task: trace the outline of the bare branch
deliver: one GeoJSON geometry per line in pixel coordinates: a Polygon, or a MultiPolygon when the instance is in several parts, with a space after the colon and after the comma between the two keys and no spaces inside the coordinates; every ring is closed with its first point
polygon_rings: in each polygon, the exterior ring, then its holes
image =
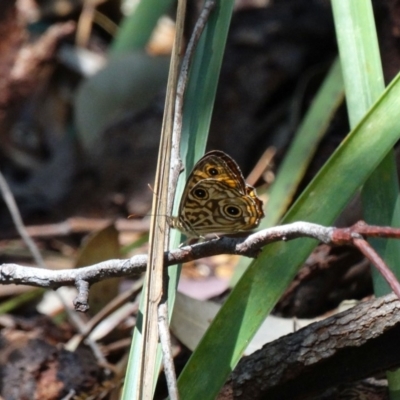
{"type": "Polygon", "coordinates": [[[364,239],[360,238],[361,239],[353,239],[354,244],[374,265],[389,284],[395,294],[400,298],[400,286],[399,282],[394,274],[387,266],[383,260],[370,244],[364,239]]]}
{"type": "MultiPolygon", "coordinates": [[[[42,271],[47,271],[44,260],[38,248],[33,240],[30,236],[24,224],[19,210],[14,197],[7,182],[0,171],[0,191],[12,217],[17,230],[29,249],[37,265],[40,266],[42,271]]],[[[78,289],[78,294],[74,304],[77,311],[87,311],[88,309],[89,284],[82,280],[76,280],[75,283],[78,289]]],[[[61,302],[70,320],[80,333],[84,331],[84,324],[79,315],[69,308],[66,301],[61,293],[57,293],[57,296],[61,302]]],[[[92,349],[97,358],[102,362],[105,362],[105,359],[95,342],[90,339],[87,342],[92,349]]]]}
{"type": "MultiPolygon", "coordinates": [[[[265,229],[243,238],[222,237],[165,252],[165,265],[169,266],[219,254],[233,254],[251,257],[256,257],[262,247],[273,242],[291,240],[302,237],[314,238],[320,242],[328,244],[351,245],[360,248],[360,242],[364,236],[400,238],[400,229],[385,227],[369,226],[362,223],[357,223],[352,227],[343,229],[328,227],[306,222],[296,222],[291,224],[265,229]]],[[[11,264],[0,264],[0,284],[23,284],[40,287],[56,289],[62,286],[72,285],[78,287],[78,296],[77,303],[81,309],[86,307],[85,300],[87,296],[86,290],[89,285],[104,279],[116,277],[123,277],[140,274],[145,271],[147,264],[147,255],[139,255],[123,260],[118,259],[110,260],[86,267],[75,269],[55,271],[11,264]]],[[[386,272],[387,267],[376,253],[372,258],[368,252],[364,251],[365,245],[362,250],[372,263],[376,263],[384,277],[390,277],[390,273],[386,272]]],[[[398,285],[397,281],[390,280],[389,285],[398,285]]]]}

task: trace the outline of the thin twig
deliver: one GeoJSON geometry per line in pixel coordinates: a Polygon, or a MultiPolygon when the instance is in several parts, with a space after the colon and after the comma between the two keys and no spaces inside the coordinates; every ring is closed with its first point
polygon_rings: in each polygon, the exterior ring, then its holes
{"type": "MultiPolygon", "coordinates": [[[[267,168],[271,166],[277,150],[272,146],[267,148],[259,159],[257,163],[252,170],[245,180],[250,186],[255,186],[257,182],[267,169],[267,168]]],[[[269,183],[271,182],[266,182],[269,183]]]]}
{"type": "Polygon", "coordinates": [[[127,290],[122,293],[110,302],[86,323],[83,331],[70,339],[69,343],[73,343],[70,348],[68,344],[65,347],[69,349],[73,348],[77,348],[80,344],[97,326],[100,323],[112,313],[130,300],[131,298],[136,296],[138,292],[142,290],[143,286],[143,279],[139,279],[127,290]]]}
{"type": "MultiPolygon", "coordinates": [[[[36,263],[41,271],[47,271],[44,260],[34,241],[30,237],[22,220],[17,204],[8,184],[2,173],[0,171],[0,188],[3,198],[10,213],[17,230],[30,251],[36,263]]],[[[55,293],[61,302],[70,320],[78,331],[81,332],[84,330],[84,325],[79,316],[74,311],[70,309],[61,293],[55,293]]],[[[91,340],[86,341],[98,359],[102,363],[107,362],[99,349],[97,344],[91,340]]],[[[78,297],[82,294],[78,291],[78,297]]],[[[87,297],[86,302],[87,304],[87,297]]]]}
{"type": "MultiPolygon", "coordinates": [[[[167,199],[167,206],[166,211],[167,215],[172,215],[172,210],[178,179],[182,168],[182,164],[180,158],[180,147],[183,113],[183,103],[188,81],[188,74],[200,36],[204,29],[210,14],[215,5],[215,0],[207,0],[195,26],[189,42],[182,62],[175,93],[174,117],[172,128],[169,183],[168,184],[169,189],[167,199]]],[[[169,395],[172,400],[179,400],[179,395],[176,382],[176,375],[172,356],[171,343],[168,322],[168,288],[166,283],[168,279],[166,271],[164,271],[163,278],[164,287],[162,296],[158,305],[158,327],[159,337],[163,353],[163,360],[169,395]]],[[[169,232],[166,233],[166,244],[168,247],[169,239],[169,232]]]]}
{"type": "Polygon", "coordinates": [[[29,235],[24,225],[17,205],[14,197],[6,180],[0,171],[0,189],[2,193],[4,200],[9,211],[15,226],[19,234],[25,243],[31,253],[34,260],[36,264],[40,267],[45,268],[45,263],[43,258],[36,245],[29,235]]]}
{"type": "Polygon", "coordinates": [[[354,245],[363,253],[365,257],[369,259],[378,270],[384,278],[388,283],[395,294],[400,298],[400,286],[399,282],[394,274],[387,266],[383,260],[379,255],[367,241],[362,238],[354,238],[353,241],[354,245]]]}
{"type": "MultiPolygon", "coordinates": [[[[237,238],[223,237],[165,252],[165,266],[173,265],[219,254],[233,254],[251,257],[255,257],[264,246],[273,242],[291,240],[302,237],[312,238],[327,244],[360,246],[358,229],[362,230],[364,237],[387,237],[400,238],[400,228],[370,226],[359,223],[350,228],[338,228],[328,227],[306,222],[296,222],[291,224],[274,227],[259,231],[244,238],[237,238]]],[[[62,286],[74,285],[78,282],[85,281],[90,285],[101,280],[117,277],[123,277],[140,274],[146,270],[147,262],[147,255],[138,255],[125,260],[118,259],[110,260],[89,266],[76,269],[54,271],[31,267],[22,266],[15,264],[0,264],[0,284],[22,284],[40,287],[56,289],[62,286]]],[[[383,272],[385,279],[393,279],[385,270],[386,266],[383,261],[379,261],[378,269],[383,272]]],[[[377,261],[376,256],[372,257],[370,252],[364,251],[366,255],[374,265],[377,261]]],[[[81,304],[85,301],[83,293],[78,293],[81,304]]]]}
{"type": "Polygon", "coordinates": [[[161,302],[158,307],[158,329],[159,337],[163,355],[163,359],[164,371],[168,387],[169,397],[171,400],[175,400],[179,399],[179,393],[177,388],[175,366],[174,366],[171,342],[171,339],[168,321],[168,308],[166,302],[161,302]]]}
{"type": "MultiPolygon", "coordinates": [[[[197,21],[190,39],[182,62],[181,69],[177,85],[174,118],[172,138],[171,163],[170,188],[176,188],[178,180],[182,167],[182,163],[180,157],[180,148],[183,114],[183,104],[188,82],[188,73],[193,60],[195,51],[199,41],[202,32],[203,32],[209,17],[216,4],[214,0],[207,0],[201,13],[197,21]]],[[[172,194],[169,200],[168,207],[168,215],[172,215],[172,207],[175,190],[171,190],[172,194]]]]}
{"type": "MultiPolygon", "coordinates": [[[[140,340],[140,348],[135,351],[139,351],[140,364],[135,368],[130,368],[131,372],[135,377],[128,380],[128,384],[135,381],[137,389],[137,396],[144,400],[151,399],[153,395],[154,379],[158,374],[156,364],[156,356],[159,338],[160,303],[167,303],[168,291],[165,291],[166,272],[164,266],[164,259],[163,254],[168,247],[170,231],[167,226],[166,215],[171,215],[171,211],[174,188],[171,184],[171,155],[174,112],[177,82],[179,74],[179,68],[183,46],[184,21],[186,9],[186,0],[179,0],[177,6],[176,33],[171,58],[164,114],[163,119],[155,181],[156,192],[153,196],[152,215],[149,236],[149,250],[148,261],[149,267],[146,272],[145,288],[141,309],[142,317],[141,326],[137,326],[136,332],[140,340]]],[[[172,382],[167,382],[169,393],[175,393],[176,377],[172,382]]],[[[163,354],[164,360],[168,354],[163,354]]]]}

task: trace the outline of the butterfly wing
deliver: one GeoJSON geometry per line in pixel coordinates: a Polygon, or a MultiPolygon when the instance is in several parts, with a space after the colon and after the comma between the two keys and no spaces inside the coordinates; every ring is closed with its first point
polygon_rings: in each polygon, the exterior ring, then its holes
{"type": "MultiPolygon", "coordinates": [[[[244,193],[246,185],[242,174],[236,162],[232,158],[222,151],[215,150],[207,153],[197,162],[187,180],[185,191],[190,191],[194,185],[196,185],[200,180],[209,179],[216,179],[224,182],[228,187],[235,188],[244,193]]],[[[183,198],[185,197],[185,192],[183,198]]]]}
{"type": "MultiPolygon", "coordinates": [[[[195,236],[202,236],[211,233],[232,233],[249,230],[256,227],[264,215],[261,200],[256,197],[245,195],[236,189],[229,186],[223,181],[212,179],[205,179],[197,183],[187,195],[185,206],[180,217],[180,219],[186,231],[195,236]]],[[[250,193],[254,194],[254,189],[247,186],[250,193]]]]}
{"type": "Polygon", "coordinates": [[[210,233],[231,233],[248,230],[257,226],[264,215],[261,201],[256,195],[254,188],[246,184],[240,169],[234,160],[224,152],[215,150],[206,154],[197,162],[188,178],[179,208],[179,217],[171,219],[172,226],[184,232],[190,236],[200,236],[210,233]]]}

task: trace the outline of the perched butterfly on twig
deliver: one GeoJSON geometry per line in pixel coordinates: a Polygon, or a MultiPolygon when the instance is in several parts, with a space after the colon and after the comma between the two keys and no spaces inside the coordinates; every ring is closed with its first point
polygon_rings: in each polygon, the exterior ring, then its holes
{"type": "Polygon", "coordinates": [[[170,226],[179,230],[190,237],[200,237],[212,233],[230,234],[250,230],[258,226],[260,221],[264,216],[262,207],[263,203],[257,196],[254,188],[246,184],[242,173],[236,162],[224,152],[215,150],[207,153],[197,162],[188,178],[179,207],[178,217],[168,217],[170,226]]]}

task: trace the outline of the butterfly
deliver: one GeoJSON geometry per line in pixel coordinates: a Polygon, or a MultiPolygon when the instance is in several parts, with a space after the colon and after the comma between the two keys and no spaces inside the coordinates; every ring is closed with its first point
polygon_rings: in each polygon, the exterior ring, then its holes
{"type": "Polygon", "coordinates": [[[214,233],[227,234],[250,230],[258,226],[260,221],[264,216],[262,207],[263,203],[257,196],[255,189],[251,186],[246,184],[242,173],[238,165],[232,158],[222,151],[215,150],[207,153],[197,162],[187,180],[179,207],[178,216],[169,218],[170,226],[181,231],[189,237],[203,237],[208,234],[214,233]]]}

